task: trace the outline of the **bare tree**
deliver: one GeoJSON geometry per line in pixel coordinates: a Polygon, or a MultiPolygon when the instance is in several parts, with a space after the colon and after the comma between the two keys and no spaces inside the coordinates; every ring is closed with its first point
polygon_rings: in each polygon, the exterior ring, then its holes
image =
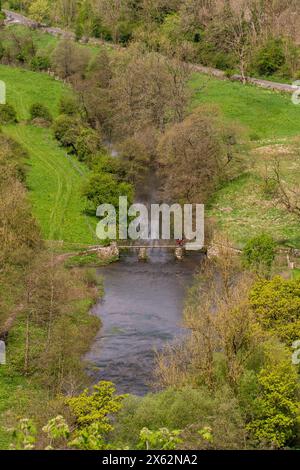
{"type": "Polygon", "coordinates": [[[275,195],[279,203],[286,208],[287,211],[300,217],[300,189],[298,184],[289,184],[285,181],[281,171],[280,160],[277,158],[275,158],[272,169],[272,173],[270,179],[275,185],[275,195]]]}

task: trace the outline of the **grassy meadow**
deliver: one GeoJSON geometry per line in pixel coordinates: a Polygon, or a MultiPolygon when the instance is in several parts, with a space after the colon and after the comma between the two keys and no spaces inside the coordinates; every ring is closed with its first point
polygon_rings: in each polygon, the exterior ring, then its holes
{"type": "Polygon", "coordinates": [[[29,110],[32,103],[42,103],[50,109],[53,117],[58,116],[58,105],[61,96],[68,91],[62,83],[45,74],[28,71],[4,66],[0,66],[0,79],[6,83],[7,91],[7,102],[13,105],[17,111],[19,123],[15,125],[4,126],[3,131],[19,142],[29,152],[29,167],[27,183],[30,190],[30,197],[33,208],[33,212],[39,223],[43,239],[48,240],[62,240],[67,243],[75,243],[90,244],[95,242],[95,227],[96,219],[84,214],[85,202],[81,195],[81,187],[86,171],[86,167],[78,162],[76,158],[69,155],[61,148],[53,137],[51,130],[30,125],[27,121],[29,117],[29,110]]]}
{"type": "Polygon", "coordinates": [[[258,88],[251,85],[243,85],[237,82],[223,81],[200,74],[194,74],[191,83],[193,94],[193,106],[209,105],[216,107],[224,121],[242,131],[242,135],[246,136],[251,143],[247,151],[242,152],[241,156],[246,170],[244,174],[225,184],[216,192],[209,202],[207,212],[216,222],[218,227],[224,235],[234,242],[235,246],[242,247],[248,239],[264,232],[272,234],[279,244],[294,247],[300,247],[300,234],[299,219],[282,208],[274,206],[273,202],[263,194],[263,180],[265,168],[270,166],[275,156],[280,158],[280,165],[284,179],[296,182],[300,175],[300,161],[297,138],[300,134],[300,106],[293,105],[290,95],[278,93],[258,88]]]}

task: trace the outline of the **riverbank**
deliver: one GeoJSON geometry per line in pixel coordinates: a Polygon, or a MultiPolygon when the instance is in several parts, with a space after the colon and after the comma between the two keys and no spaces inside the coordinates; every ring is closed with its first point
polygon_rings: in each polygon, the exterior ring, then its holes
{"type": "MultiPolygon", "coordinates": [[[[9,449],[12,438],[10,429],[14,427],[20,416],[25,416],[33,419],[38,423],[43,421],[52,415],[54,409],[59,410],[64,401],[62,392],[69,395],[80,391],[89,381],[85,371],[86,365],[83,357],[89,349],[101,324],[101,320],[90,314],[91,309],[103,294],[102,281],[92,269],[84,271],[75,269],[67,270],[61,266],[54,271],[59,270],[58,282],[67,283],[72,298],[69,302],[69,309],[63,313],[61,319],[57,318],[53,330],[55,335],[46,355],[43,351],[44,339],[48,334],[46,325],[37,323],[30,325],[30,343],[26,341],[28,322],[25,305],[16,317],[7,337],[6,348],[6,365],[0,365],[0,387],[2,392],[0,402],[0,450],[9,449]],[[24,362],[26,345],[30,345],[29,368],[26,373],[24,362]]],[[[58,309],[66,310],[60,297],[60,304],[55,304],[58,309]]]]}

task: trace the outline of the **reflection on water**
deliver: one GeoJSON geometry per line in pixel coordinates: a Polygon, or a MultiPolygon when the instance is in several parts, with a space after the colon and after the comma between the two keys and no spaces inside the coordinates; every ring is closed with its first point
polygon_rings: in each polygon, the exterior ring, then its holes
{"type": "Polygon", "coordinates": [[[148,263],[138,262],[136,252],[123,254],[120,262],[98,270],[104,278],[105,297],[94,309],[94,313],[101,318],[103,325],[87,357],[91,365],[91,373],[95,382],[102,380],[109,380],[115,383],[119,393],[133,393],[139,395],[146,393],[149,389],[155,356],[155,350],[161,350],[164,344],[183,334],[182,321],[182,313],[185,291],[192,281],[193,274],[201,261],[201,254],[190,253],[182,262],[175,261],[174,254],[163,249],[153,249],[150,253],[150,258],[148,263]]]}

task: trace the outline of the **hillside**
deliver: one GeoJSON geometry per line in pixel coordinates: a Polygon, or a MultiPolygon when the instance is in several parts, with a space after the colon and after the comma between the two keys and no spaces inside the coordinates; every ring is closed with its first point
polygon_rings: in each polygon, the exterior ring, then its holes
{"type": "Polygon", "coordinates": [[[219,80],[199,74],[194,74],[191,84],[194,91],[193,107],[207,105],[214,106],[219,110],[224,121],[237,127],[250,142],[251,146],[243,156],[246,173],[233,181],[224,184],[214,195],[211,199],[208,213],[217,223],[220,230],[234,242],[237,246],[242,247],[249,238],[264,232],[271,233],[280,244],[300,248],[299,222],[296,216],[287,213],[284,209],[274,206],[272,201],[263,195],[263,179],[266,165],[271,165],[274,157],[279,157],[285,180],[295,180],[299,175],[299,144],[297,137],[300,132],[300,107],[293,104],[290,95],[260,89],[253,86],[219,80]]]}
{"type": "Polygon", "coordinates": [[[52,136],[51,130],[33,126],[27,123],[30,105],[37,102],[44,104],[48,107],[55,118],[58,113],[58,104],[61,96],[68,91],[61,82],[55,80],[46,74],[32,72],[1,65],[0,70],[0,75],[7,87],[7,101],[16,107],[20,123],[3,127],[3,131],[21,143],[28,152],[30,168],[28,174],[28,184],[34,214],[40,225],[43,238],[47,240],[62,240],[67,243],[76,243],[89,244],[95,241],[93,234],[94,219],[84,214],[85,203],[81,195],[81,187],[86,169],[78,160],[67,154],[65,150],[61,148],[52,136]]]}

